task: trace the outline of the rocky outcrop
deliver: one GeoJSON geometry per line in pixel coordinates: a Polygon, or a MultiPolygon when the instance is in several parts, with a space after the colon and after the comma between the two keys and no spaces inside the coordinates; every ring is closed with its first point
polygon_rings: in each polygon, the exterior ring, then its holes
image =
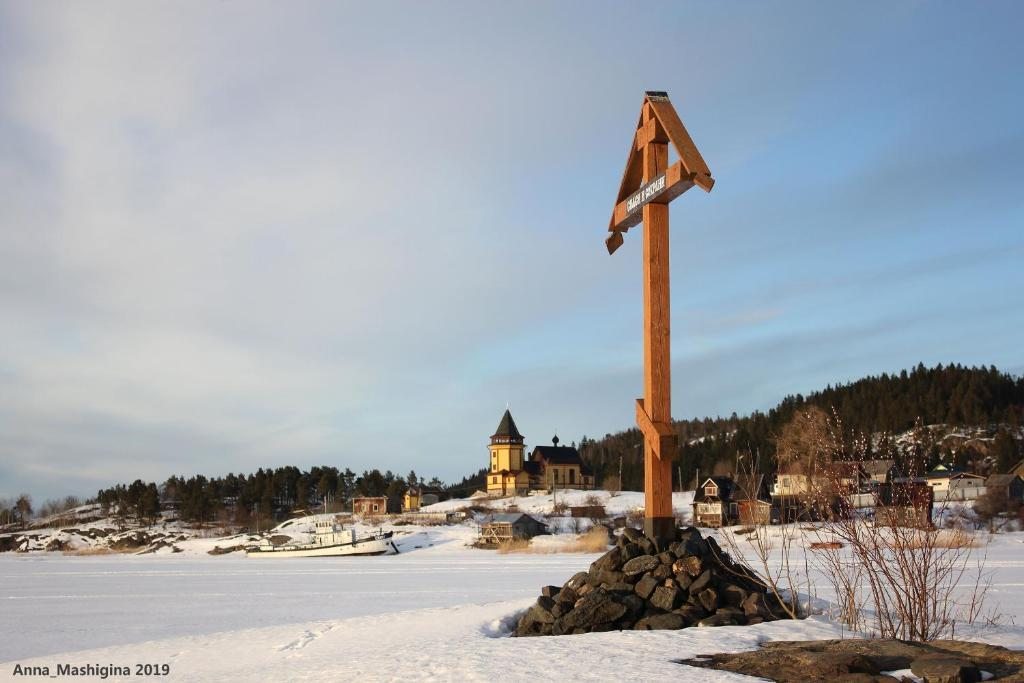
{"type": "Polygon", "coordinates": [[[694,528],[679,529],[674,541],[661,550],[639,531],[627,527],[612,549],[592,563],[589,571],[576,574],[561,587],[546,586],[537,601],[521,618],[514,632],[516,636],[554,635],[628,629],[641,630],[677,629],[693,626],[746,625],[788,617],[786,611],[767,589],[763,581],[750,569],[733,561],[719,547],[713,538],[705,538],[694,528]]]}
{"type": "Polygon", "coordinates": [[[703,655],[695,659],[679,660],[681,664],[727,671],[765,678],[781,683],[849,681],[886,681],[891,683],[897,679],[884,673],[910,669],[915,676],[929,683],[971,683],[982,680],[982,671],[992,674],[994,680],[1021,680],[1024,676],[1024,652],[1015,652],[1002,647],[963,641],[943,640],[924,643],[885,639],[848,639],[841,640],[789,642],[781,641],[764,643],[760,650],[738,653],[703,655]]]}

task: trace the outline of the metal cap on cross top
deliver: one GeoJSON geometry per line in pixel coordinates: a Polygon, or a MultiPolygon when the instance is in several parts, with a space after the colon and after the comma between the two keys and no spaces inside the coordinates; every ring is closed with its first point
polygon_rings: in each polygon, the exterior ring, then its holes
{"type": "Polygon", "coordinates": [[[643,245],[644,353],[644,397],[636,400],[636,421],[644,439],[645,533],[661,545],[674,538],[675,528],[672,501],[672,457],[677,451],[677,438],[671,423],[670,304],[669,297],[669,202],[696,185],[709,192],[715,183],[711,173],[664,91],[646,91],[609,226],[606,245],[610,255],[624,243],[623,233],[642,222],[644,226],[643,245]],[[668,166],[668,146],[671,142],[679,160],[668,166]]]}

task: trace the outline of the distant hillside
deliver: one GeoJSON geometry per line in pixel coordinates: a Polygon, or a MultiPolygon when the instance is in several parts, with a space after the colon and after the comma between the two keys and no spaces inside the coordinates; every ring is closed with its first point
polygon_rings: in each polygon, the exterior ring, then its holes
{"type": "MultiPolygon", "coordinates": [[[[912,441],[935,458],[951,458],[956,445],[959,458],[965,457],[964,444],[981,448],[999,436],[1004,460],[1012,457],[1004,451],[1012,447],[1015,458],[1021,455],[1020,428],[1024,421],[1024,379],[1000,372],[994,367],[970,368],[954,365],[925,368],[921,363],[911,371],[867,377],[848,384],[832,386],[806,396],[788,396],[766,413],[673,422],[681,441],[674,472],[677,485],[680,469],[683,483],[691,487],[698,469],[702,475],[730,472],[738,452],[759,453],[762,463],[770,463],[775,453],[775,437],[796,411],[811,404],[830,411],[834,408],[848,430],[875,435],[874,443],[880,457],[889,456],[912,441]],[[926,430],[914,426],[918,424],[936,426],[926,430]]],[[[643,482],[641,435],[634,428],[598,439],[582,438],[580,445],[581,455],[596,471],[599,481],[618,474],[621,460],[624,490],[640,490],[643,482]]]]}

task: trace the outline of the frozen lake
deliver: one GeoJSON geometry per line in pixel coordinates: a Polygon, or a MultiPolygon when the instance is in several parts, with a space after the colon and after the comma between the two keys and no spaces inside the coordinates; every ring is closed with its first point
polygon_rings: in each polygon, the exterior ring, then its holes
{"type": "MultiPolygon", "coordinates": [[[[745,680],[735,675],[682,666],[677,660],[703,653],[752,649],[765,640],[798,640],[842,637],[850,632],[821,614],[803,621],[782,621],[745,627],[692,628],[679,631],[594,633],[554,638],[505,638],[512,617],[533,602],[544,584],[562,585],[573,573],[586,569],[596,554],[501,554],[466,547],[470,527],[448,527],[404,535],[405,553],[391,557],[254,560],[235,555],[213,557],[204,553],[215,541],[188,541],[182,554],[69,557],[54,553],[0,554],[0,591],[5,637],[0,640],[0,679],[12,674],[15,665],[54,667],[62,663],[120,664],[149,663],[169,666],[168,681],[277,680],[499,680],[606,680],[624,677],[648,680],[716,681],[745,680]]],[[[1024,609],[1024,534],[1000,534],[978,552],[987,555],[990,606],[1002,615],[1001,625],[970,636],[1016,648],[1024,647],[1024,630],[1017,626],[1024,609]]],[[[828,600],[826,581],[815,585],[815,598],[828,600]]]]}
{"type": "Polygon", "coordinates": [[[57,554],[0,554],[0,590],[4,616],[6,635],[0,642],[0,661],[172,637],[323,620],[332,620],[411,610],[535,597],[543,584],[562,583],[575,572],[587,567],[594,556],[577,555],[515,556],[483,551],[460,552],[455,563],[451,553],[439,550],[386,557],[258,560],[234,556],[209,557],[137,556],[64,557],[57,554]]]}

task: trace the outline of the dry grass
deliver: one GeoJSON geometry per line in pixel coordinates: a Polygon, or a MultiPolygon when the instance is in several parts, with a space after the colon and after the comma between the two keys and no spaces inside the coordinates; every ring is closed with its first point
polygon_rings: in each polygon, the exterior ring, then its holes
{"type": "Polygon", "coordinates": [[[87,556],[97,556],[119,554],[124,554],[125,551],[118,551],[105,546],[93,547],[66,550],[62,552],[63,555],[70,556],[78,556],[82,557],[87,556]]]}
{"type": "Polygon", "coordinates": [[[530,539],[515,538],[511,540],[502,542],[498,544],[497,551],[499,554],[522,553],[536,553],[538,549],[530,547],[530,539]]]}
{"type": "Polygon", "coordinates": [[[957,549],[978,548],[984,544],[974,535],[962,529],[941,530],[936,534],[923,533],[916,538],[912,537],[903,541],[909,549],[921,550],[926,548],[945,549],[957,549]]]}
{"type": "Polygon", "coordinates": [[[532,546],[529,539],[515,539],[499,544],[497,549],[500,554],[520,553],[533,554],[588,553],[598,553],[606,551],[609,545],[608,540],[608,534],[605,528],[600,526],[595,526],[572,541],[568,543],[557,545],[532,546]]]}

